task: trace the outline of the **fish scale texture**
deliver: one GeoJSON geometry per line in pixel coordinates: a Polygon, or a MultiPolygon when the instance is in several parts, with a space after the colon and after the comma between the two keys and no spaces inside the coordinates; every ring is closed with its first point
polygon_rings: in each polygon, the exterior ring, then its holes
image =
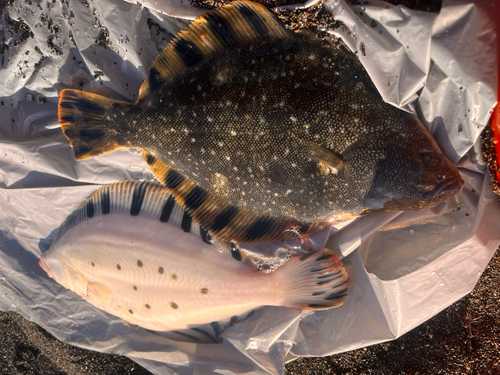
{"type": "Polygon", "coordinates": [[[312,233],[328,222],[344,220],[370,211],[421,209],[433,206],[459,191],[463,183],[457,170],[443,154],[428,131],[417,118],[384,103],[356,56],[344,49],[322,44],[309,33],[290,33],[263,6],[242,0],[203,15],[177,36],[153,63],[135,104],[114,101],[96,95],[69,90],[62,91],[59,106],[59,116],[62,128],[72,145],[78,159],[96,156],[121,148],[141,148],[156,177],[170,189],[178,202],[211,233],[224,239],[242,242],[284,240],[290,227],[299,235],[312,233]]]}
{"type": "MultiPolygon", "coordinates": [[[[411,117],[383,103],[365,73],[349,58],[342,58],[344,53],[297,41],[282,42],[264,40],[252,46],[239,47],[211,58],[145,97],[136,107],[119,108],[111,111],[116,120],[117,143],[129,143],[146,149],[208,191],[226,199],[229,203],[275,216],[293,217],[303,221],[325,219],[345,211],[362,213],[364,197],[370,190],[381,159],[385,168],[391,169],[391,179],[405,173],[404,168],[418,169],[418,163],[410,159],[405,163],[386,159],[388,146],[401,158],[409,144],[424,144],[427,140],[411,117]],[[331,152],[342,157],[344,166],[335,172],[325,156],[331,152]],[[398,145],[387,144],[390,137],[397,138],[398,145]],[[339,65],[343,67],[337,76],[339,65]]],[[[400,195],[409,195],[407,187],[401,186],[400,195]]]]}

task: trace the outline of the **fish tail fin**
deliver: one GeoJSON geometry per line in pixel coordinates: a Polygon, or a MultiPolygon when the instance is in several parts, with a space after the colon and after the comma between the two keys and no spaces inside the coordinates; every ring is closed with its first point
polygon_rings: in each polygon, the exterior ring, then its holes
{"type": "Polygon", "coordinates": [[[348,290],[349,277],[341,262],[330,250],[324,248],[319,250],[307,253],[303,255],[293,258],[278,269],[278,271],[285,281],[287,289],[287,296],[284,305],[291,308],[296,308],[304,310],[321,310],[339,306],[343,304],[347,296],[348,290]]]}
{"type": "Polygon", "coordinates": [[[109,130],[112,124],[110,114],[117,103],[121,105],[127,105],[128,103],[113,100],[99,95],[72,89],[66,89],[61,91],[59,100],[58,111],[59,122],[65,135],[73,148],[74,154],[77,160],[85,159],[111,152],[116,149],[121,148],[116,139],[109,134],[109,130]]]}

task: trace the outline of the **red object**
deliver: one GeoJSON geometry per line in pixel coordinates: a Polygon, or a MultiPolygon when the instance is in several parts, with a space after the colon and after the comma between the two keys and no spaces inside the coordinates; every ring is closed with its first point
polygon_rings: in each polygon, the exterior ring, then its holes
{"type": "Polygon", "coordinates": [[[499,169],[500,161],[500,105],[498,102],[492,114],[491,121],[491,126],[493,133],[497,163],[494,168],[495,170],[497,182],[500,182],[500,173],[499,169]]]}
{"type": "Polygon", "coordinates": [[[500,120],[500,24],[498,21],[497,24],[497,65],[499,76],[498,97],[497,104],[492,114],[491,121],[491,128],[493,133],[493,137],[495,145],[496,160],[497,162],[494,168],[495,169],[496,177],[497,182],[500,183],[500,120]]]}

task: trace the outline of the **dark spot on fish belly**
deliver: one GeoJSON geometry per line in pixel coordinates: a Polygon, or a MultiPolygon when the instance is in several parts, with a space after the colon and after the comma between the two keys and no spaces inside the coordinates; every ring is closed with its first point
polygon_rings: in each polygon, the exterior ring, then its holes
{"type": "Polygon", "coordinates": [[[208,231],[201,227],[200,228],[200,233],[203,241],[208,244],[213,244],[212,236],[208,233],[208,231]]]}
{"type": "Polygon", "coordinates": [[[185,204],[187,208],[195,210],[196,209],[204,202],[207,197],[208,193],[204,189],[197,186],[196,186],[188,193],[184,201],[185,204]]]}
{"type": "Polygon", "coordinates": [[[109,192],[107,191],[103,191],[101,195],[101,206],[102,214],[109,214],[110,212],[110,199],[109,192]]]}
{"type": "Polygon", "coordinates": [[[168,188],[173,189],[180,185],[184,180],[186,178],[176,171],[172,169],[169,169],[166,176],[165,180],[165,184],[168,188]]]}
{"type": "Polygon", "coordinates": [[[143,262],[140,260],[137,261],[137,266],[139,267],[143,267],[143,262]]]}
{"type": "Polygon", "coordinates": [[[156,160],[152,155],[148,154],[146,156],[146,161],[148,165],[152,165],[156,160]]]}
{"type": "Polygon", "coordinates": [[[231,255],[235,260],[240,261],[242,260],[242,256],[240,251],[236,245],[232,242],[230,242],[231,255]]]}
{"type": "Polygon", "coordinates": [[[132,314],[133,314],[133,312],[130,308],[129,310],[129,313],[132,314]]]}
{"type": "Polygon", "coordinates": [[[137,291],[137,289],[138,291],[137,286],[133,286],[134,290],[137,291]]]}
{"type": "Polygon", "coordinates": [[[90,200],[86,205],[86,214],[89,219],[93,217],[94,215],[94,205],[92,200],[90,200]]]}
{"type": "Polygon", "coordinates": [[[208,293],[208,289],[206,288],[202,288],[201,291],[202,294],[207,294],[208,293]]]}
{"type": "Polygon", "coordinates": [[[187,67],[193,66],[204,60],[204,57],[202,53],[196,45],[188,42],[184,39],[182,37],[178,37],[175,43],[175,49],[179,57],[180,57],[187,67]]]}
{"type": "Polygon", "coordinates": [[[150,91],[154,91],[164,83],[163,78],[162,80],[161,76],[155,68],[151,67],[149,71],[149,85],[150,91]]]}
{"type": "Polygon", "coordinates": [[[145,307],[148,309],[150,309],[150,305],[149,304],[145,304],[145,307]]]}
{"type": "Polygon", "coordinates": [[[164,222],[168,222],[169,219],[172,211],[175,204],[175,199],[170,195],[163,205],[160,217],[160,221],[166,223],[164,222]]]}
{"type": "Polygon", "coordinates": [[[172,308],[175,309],[179,308],[178,307],[178,305],[174,302],[172,302],[170,303],[172,308]]]}
{"type": "Polygon", "coordinates": [[[162,273],[163,275],[164,271],[163,267],[159,267],[158,271],[161,275],[162,273]]]}
{"type": "Polygon", "coordinates": [[[92,267],[96,266],[95,265],[94,262],[91,262],[92,267]]]}
{"type": "Polygon", "coordinates": [[[177,279],[177,275],[176,274],[172,274],[171,277],[174,281],[175,280],[177,279]]]}
{"type": "Polygon", "coordinates": [[[182,228],[184,232],[190,232],[192,223],[192,219],[190,215],[186,212],[184,212],[181,224],[181,228],[182,228]]]}
{"type": "Polygon", "coordinates": [[[244,241],[254,241],[265,236],[274,226],[277,222],[271,217],[263,216],[251,224],[250,228],[249,228],[245,237],[244,241]]]}
{"type": "Polygon", "coordinates": [[[217,215],[211,227],[212,231],[217,232],[221,231],[223,229],[227,226],[237,213],[239,209],[236,207],[231,205],[226,207],[217,215]]]}
{"type": "Polygon", "coordinates": [[[121,270],[121,267],[118,263],[117,266],[116,266],[118,270],[121,270]]]}
{"type": "Polygon", "coordinates": [[[142,205],[144,197],[148,185],[145,181],[139,183],[134,187],[131,206],[130,210],[130,214],[133,216],[137,216],[140,212],[142,205]]]}

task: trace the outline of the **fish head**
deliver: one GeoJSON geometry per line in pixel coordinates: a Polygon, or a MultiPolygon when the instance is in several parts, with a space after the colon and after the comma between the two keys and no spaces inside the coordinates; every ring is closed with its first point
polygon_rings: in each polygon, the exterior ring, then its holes
{"type": "Polygon", "coordinates": [[[408,121],[413,121],[418,130],[407,134],[396,132],[387,135],[382,145],[376,147],[383,147],[376,164],[373,169],[373,177],[364,197],[365,212],[401,210],[421,210],[432,207],[446,200],[457,193],[462,189],[464,182],[457,168],[446,156],[441,150],[434,139],[422,123],[416,117],[411,116],[408,121]]]}
{"type": "Polygon", "coordinates": [[[40,259],[39,264],[47,273],[49,277],[53,278],[58,283],[77,294],[84,297],[87,293],[87,288],[88,280],[83,274],[75,269],[69,262],[65,261],[65,258],[49,250],[48,252],[43,253],[40,259]]]}

